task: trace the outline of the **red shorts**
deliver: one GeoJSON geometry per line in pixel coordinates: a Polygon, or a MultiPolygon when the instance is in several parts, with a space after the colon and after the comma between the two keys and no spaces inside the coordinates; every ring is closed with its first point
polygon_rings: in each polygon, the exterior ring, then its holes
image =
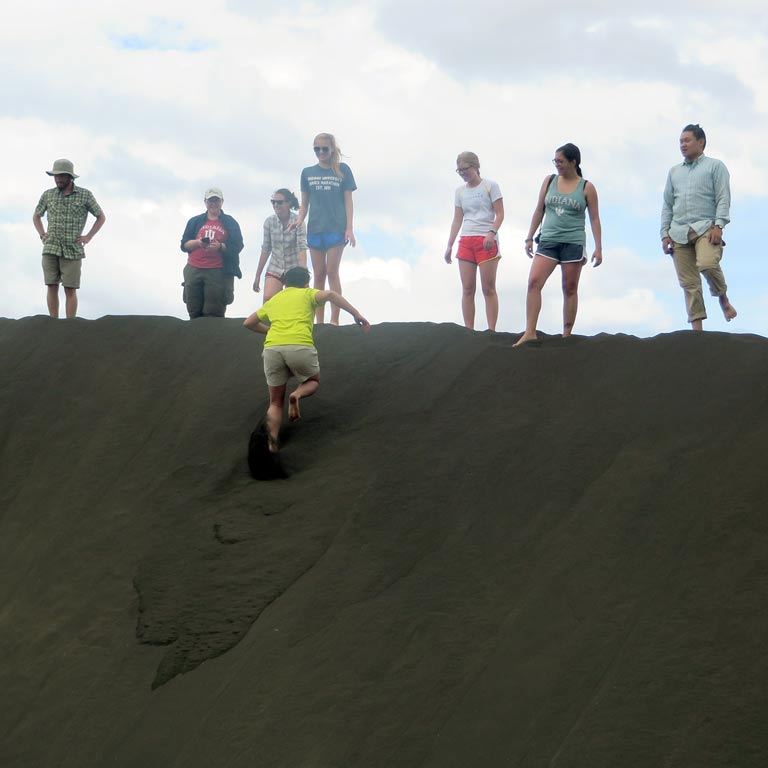
{"type": "Polygon", "coordinates": [[[492,260],[499,257],[498,248],[498,243],[494,242],[491,250],[485,250],[483,246],[484,240],[484,236],[462,236],[460,239],[456,258],[476,264],[480,264],[486,261],[492,260]]]}

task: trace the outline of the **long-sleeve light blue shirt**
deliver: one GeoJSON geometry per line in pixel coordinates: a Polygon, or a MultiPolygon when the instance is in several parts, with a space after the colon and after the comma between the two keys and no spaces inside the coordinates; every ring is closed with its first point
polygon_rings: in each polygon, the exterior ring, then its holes
{"type": "Polygon", "coordinates": [[[675,166],[669,171],[663,196],[663,204],[661,216],[661,238],[669,237],[675,242],[687,244],[689,229],[693,229],[697,235],[702,235],[714,225],[722,227],[729,223],[730,193],[728,170],[722,161],[702,155],[692,162],[686,162],[675,166]]]}

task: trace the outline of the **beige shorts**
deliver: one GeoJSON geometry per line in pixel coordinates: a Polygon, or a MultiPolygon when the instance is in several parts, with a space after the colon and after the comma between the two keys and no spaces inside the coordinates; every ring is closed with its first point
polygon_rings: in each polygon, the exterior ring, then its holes
{"type": "Polygon", "coordinates": [[[43,254],[42,259],[42,265],[44,276],[44,281],[46,285],[58,285],[60,282],[66,288],[80,289],[82,259],[68,259],[53,255],[43,254]]]}
{"type": "Polygon", "coordinates": [[[265,375],[268,386],[273,387],[284,385],[293,375],[301,382],[319,375],[320,371],[316,347],[293,345],[276,345],[264,349],[262,354],[265,375]]]}

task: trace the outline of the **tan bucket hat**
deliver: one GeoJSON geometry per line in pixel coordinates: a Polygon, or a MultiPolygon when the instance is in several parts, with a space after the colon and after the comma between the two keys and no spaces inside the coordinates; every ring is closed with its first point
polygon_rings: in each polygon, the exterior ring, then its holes
{"type": "Polygon", "coordinates": [[[52,176],[59,174],[67,174],[74,178],[78,178],[78,175],[74,173],[74,166],[71,160],[65,159],[58,159],[53,163],[53,167],[51,171],[46,171],[47,175],[52,176]]]}

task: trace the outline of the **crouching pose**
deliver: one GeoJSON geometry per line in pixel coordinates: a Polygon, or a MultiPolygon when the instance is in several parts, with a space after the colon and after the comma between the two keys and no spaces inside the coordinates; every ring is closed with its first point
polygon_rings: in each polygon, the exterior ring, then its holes
{"type": "Polygon", "coordinates": [[[319,386],[319,363],[313,337],[313,322],[317,308],[328,302],[350,313],[358,325],[366,331],[370,329],[369,323],[349,302],[336,292],[309,288],[310,273],[305,267],[293,267],[285,273],[284,288],[244,321],[244,326],[255,332],[266,334],[263,355],[264,370],[269,391],[270,401],[266,416],[266,423],[270,452],[277,453],[279,449],[278,437],[284,408],[287,381],[294,375],[299,381],[299,386],[289,395],[289,419],[294,422],[300,418],[300,399],[315,394],[319,386]]]}

